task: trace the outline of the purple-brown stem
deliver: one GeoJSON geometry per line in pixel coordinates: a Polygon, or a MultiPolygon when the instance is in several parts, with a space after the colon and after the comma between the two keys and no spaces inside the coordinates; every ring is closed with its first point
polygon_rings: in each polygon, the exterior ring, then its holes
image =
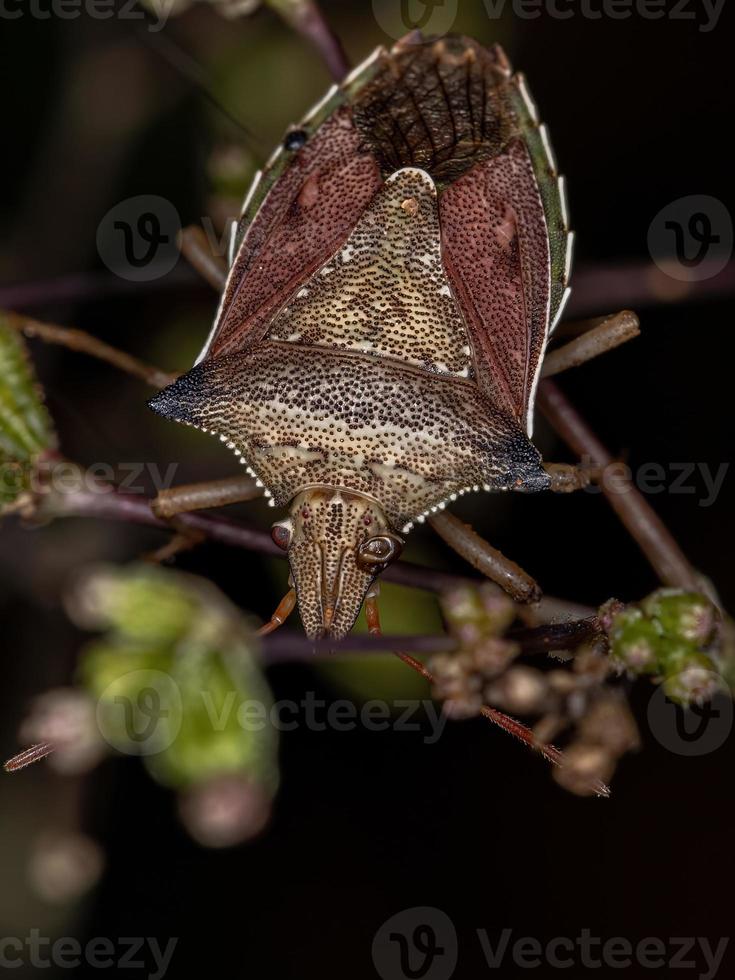
{"type": "MultiPolygon", "coordinates": [[[[156,518],[151,508],[151,500],[140,495],[121,492],[110,485],[102,485],[96,490],[87,489],[42,493],[37,497],[35,513],[41,518],[84,517],[130,522],[170,531],[170,523],[156,518]]],[[[273,541],[269,533],[241,522],[236,522],[218,515],[187,513],[176,516],[177,526],[203,534],[209,539],[228,545],[283,559],[285,554],[273,541]]],[[[387,568],[381,575],[382,580],[439,594],[463,584],[476,584],[477,580],[450,572],[434,569],[399,560],[387,568]]],[[[538,617],[558,618],[571,616],[581,618],[591,616],[594,611],[580,604],[567,603],[563,600],[545,596],[535,609],[538,617]]]]}
{"type": "MultiPolygon", "coordinates": [[[[735,294],[735,260],[730,262],[718,275],[697,282],[683,283],[665,276],[653,263],[621,260],[607,265],[589,265],[578,268],[574,276],[574,288],[567,312],[574,317],[590,316],[603,309],[639,308],[664,305],[674,301],[703,302],[735,294]]],[[[0,287],[0,307],[21,310],[34,310],[63,303],[76,303],[124,295],[176,290],[195,287],[202,281],[182,263],[169,274],[148,282],[129,281],[107,273],[81,273],[44,280],[35,280],[0,287]]]]}
{"type": "MultiPolygon", "coordinates": [[[[621,475],[612,487],[604,478],[599,485],[613,509],[648,559],[661,580],[667,585],[696,591],[702,588],[697,574],[671,534],[630,479],[621,475]]],[[[612,456],[567,398],[553,381],[544,380],[539,387],[538,405],[559,435],[579,457],[602,469],[615,464],[612,456]]]]}
{"type": "MultiPolygon", "coordinates": [[[[388,636],[371,630],[370,634],[351,634],[340,640],[310,640],[302,634],[282,629],[261,638],[261,650],[264,663],[269,664],[299,660],[313,660],[315,656],[392,653],[398,648],[407,654],[425,656],[453,651],[457,646],[457,641],[450,634],[388,636]]],[[[509,630],[505,637],[518,645],[522,655],[535,655],[557,650],[574,648],[600,635],[600,623],[593,617],[560,624],[552,624],[531,628],[509,630]]]]}
{"type": "Polygon", "coordinates": [[[275,8],[289,25],[299,33],[316,49],[334,80],[340,82],[349,72],[350,66],[340,41],[327,22],[316,0],[270,0],[270,4],[275,8]]]}
{"type": "Polygon", "coordinates": [[[172,382],[177,376],[147,364],[127,353],[109,345],[90,334],[74,328],[69,328],[50,323],[38,321],[32,318],[9,311],[0,311],[0,316],[4,322],[28,338],[38,338],[45,342],[59,345],[71,350],[88,354],[140,379],[152,387],[161,388],[172,382]]]}

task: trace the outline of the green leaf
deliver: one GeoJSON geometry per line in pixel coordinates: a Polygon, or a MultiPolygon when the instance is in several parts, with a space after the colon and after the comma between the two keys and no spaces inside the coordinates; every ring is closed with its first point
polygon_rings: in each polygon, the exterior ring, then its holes
{"type": "Polygon", "coordinates": [[[56,439],[51,419],[43,403],[43,395],[34,375],[23,339],[11,325],[7,316],[0,315],[0,508],[6,507],[18,499],[30,486],[35,463],[41,454],[56,447],[56,439]]]}
{"type": "Polygon", "coordinates": [[[272,697],[259,665],[257,642],[242,615],[209,583],[185,574],[152,566],[135,565],[127,568],[101,568],[87,577],[71,601],[71,614],[79,624],[107,630],[83,651],[79,671],[83,685],[97,701],[97,721],[106,740],[121,753],[141,755],[154,778],[165,785],[182,789],[224,775],[245,776],[273,795],[278,783],[276,730],[271,722],[272,697]]]}

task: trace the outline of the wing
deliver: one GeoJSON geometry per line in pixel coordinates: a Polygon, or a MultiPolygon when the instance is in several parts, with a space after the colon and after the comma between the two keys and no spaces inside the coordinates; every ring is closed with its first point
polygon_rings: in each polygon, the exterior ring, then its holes
{"type": "Polygon", "coordinates": [[[468,378],[473,374],[468,332],[453,295],[442,262],[436,185],[425,171],[405,167],[391,175],[373,199],[344,243],[289,301],[268,330],[268,339],[302,345],[341,349],[415,365],[433,373],[468,378]]]}
{"type": "Polygon", "coordinates": [[[351,121],[348,108],[338,106],[302,148],[289,152],[285,148],[253,190],[245,210],[245,224],[252,207],[256,208],[256,215],[243,234],[228,277],[213,331],[198,360],[242,350],[262,339],[269,322],[291,293],[322,264],[345,237],[380,185],[380,175],[374,159],[361,145],[360,135],[351,121]],[[258,205],[260,184],[270,181],[272,185],[258,205]],[[274,179],[273,170],[281,170],[280,178],[274,179]],[[291,157],[286,164],[279,156],[291,157]]]}
{"type": "Polygon", "coordinates": [[[500,47],[486,49],[466,37],[419,44],[413,35],[399,42],[388,57],[378,61],[372,77],[356,99],[352,114],[383,171],[409,164],[425,169],[437,183],[444,265],[471,339],[477,384],[496,406],[530,429],[534,395],[548,334],[560,317],[568,292],[572,239],[569,231],[563,179],[558,176],[546,129],[540,122],[523,77],[514,74],[500,47]]]}
{"type": "Polygon", "coordinates": [[[528,153],[522,141],[516,140],[501,154],[476,167],[444,192],[441,202],[442,232],[445,267],[468,326],[475,358],[478,383],[497,407],[524,423],[529,415],[535,380],[545,345],[550,312],[550,256],[546,224],[528,153]]]}
{"type": "MultiPolygon", "coordinates": [[[[271,335],[287,340],[298,336],[335,346],[366,346],[380,334],[370,352],[412,360],[434,370],[446,364],[450,374],[471,347],[471,365],[464,375],[472,377],[496,407],[527,425],[548,330],[559,316],[566,291],[571,252],[562,180],[558,177],[546,134],[521,76],[514,76],[500,47],[486,49],[466,37],[427,42],[414,33],[390,50],[380,49],[328,95],[285,140],[250,190],[234,240],[234,257],[213,330],[199,360],[241,351],[271,335]],[[360,329],[367,319],[355,309],[329,331],[330,303],[345,313],[336,286],[354,287],[357,266],[347,271],[341,258],[347,244],[366,243],[365,215],[392,229],[390,248],[382,250],[383,269],[398,270],[402,233],[386,218],[387,181],[398,172],[427,174],[438,198],[436,229],[428,252],[440,246],[444,270],[428,270],[416,311],[394,291],[389,305],[394,315],[360,329]],[[443,297],[450,293],[465,330],[447,326],[443,305],[431,295],[434,275],[443,297]],[[402,345],[394,345],[399,307],[413,320],[402,345]],[[316,289],[315,284],[325,269],[337,269],[337,279],[316,289]]],[[[411,275],[400,274],[394,283],[408,285],[418,295],[411,275]]],[[[362,274],[362,294],[376,284],[362,274]]],[[[413,196],[424,202],[420,187],[413,196]]]]}

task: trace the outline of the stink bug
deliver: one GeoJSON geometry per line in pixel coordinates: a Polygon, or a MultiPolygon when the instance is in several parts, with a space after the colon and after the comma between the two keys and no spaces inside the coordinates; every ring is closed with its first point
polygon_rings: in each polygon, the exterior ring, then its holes
{"type": "Polygon", "coordinates": [[[273,526],[273,540],[288,553],[294,588],[271,622],[277,626],[296,601],[308,636],[340,638],[350,630],[379,572],[398,556],[411,526],[471,489],[537,491],[551,487],[552,479],[530,439],[535,391],[547,340],[567,299],[572,244],[564,192],[547,136],[521,75],[514,74],[502,50],[459,37],[428,41],[413,33],[389,51],[380,48],[289,132],[251,188],[232,236],[229,272],[212,332],[194,368],[161,392],[149,404],[158,413],[220,437],[261,484],[272,506],[289,508],[289,516],[273,526]]]}

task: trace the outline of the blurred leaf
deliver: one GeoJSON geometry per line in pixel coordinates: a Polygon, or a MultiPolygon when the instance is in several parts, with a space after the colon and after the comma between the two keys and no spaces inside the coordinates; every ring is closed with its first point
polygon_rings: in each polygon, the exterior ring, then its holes
{"type": "Polygon", "coordinates": [[[97,701],[97,719],[105,739],[121,752],[141,755],[154,778],[166,785],[181,789],[225,775],[244,775],[272,796],[277,786],[276,733],[268,718],[273,701],[259,665],[256,641],[242,615],[209,583],[181,573],[152,566],[136,565],[123,569],[105,567],[90,574],[71,597],[70,613],[79,625],[106,629],[105,635],[86,646],[79,665],[82,683],[97,701]]]}
{"type": "Polygon", "coordinates": [[[23,339],[10,324],[7,317],[0,315],[0,465],[2,472],[0,483],[0,509],[14,503],[23,492],[29,489],[35,461],[45,451],[55,448],[56,440],[52,422],[43,402],[43,393],[35,378],[23,339]]]}

